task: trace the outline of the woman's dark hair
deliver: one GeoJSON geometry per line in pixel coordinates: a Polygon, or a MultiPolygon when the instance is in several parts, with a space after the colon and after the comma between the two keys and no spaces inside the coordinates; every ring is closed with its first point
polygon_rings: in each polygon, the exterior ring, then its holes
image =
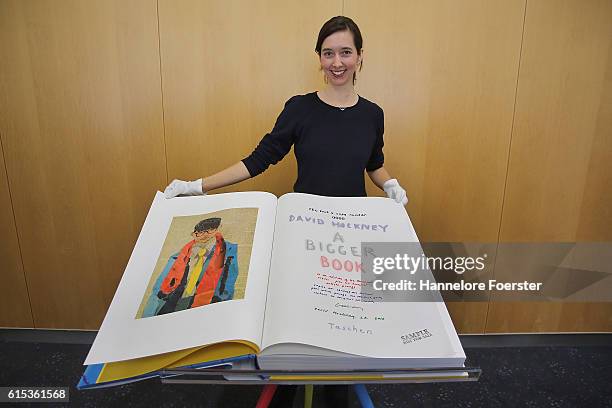
{"type": "MultiPolygon", "coordinates": [[[[361,33],[356,23],[351,18],[343,16],[336,16],[325,22],[320,30],[315,48],[315,51],[320,57],[321,53],[322,44],[327,37],[339,31],[350,31],[353,36],[354,42],[358,55],[361,55],[363,41],[361,33]]],[[[356,77],[354,73],[353,81],[354,83],[356,77]]],[[[363,64],[361,64],[359,69],[361,70],[363,64]]]]}

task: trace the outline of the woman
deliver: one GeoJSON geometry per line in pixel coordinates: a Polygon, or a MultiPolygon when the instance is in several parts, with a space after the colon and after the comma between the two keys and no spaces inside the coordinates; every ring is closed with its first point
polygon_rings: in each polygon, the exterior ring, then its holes
{"type": "Polygon", "coordinates": [[[282,159],[293,146],[298,165],[298,174],[293,191],[328,196],[366,196],[364,170],[376,186],[384,190],[387,196],[404,205],[408,202],[406,192],[384,167],[383,144],[384,120],[382,108],[358,95],[355,90],[356,71],[362,67],[362,38],[359,28],[350,18],[339,16],[328,20],[320,30],[315,50],[319,57],[326,85],[323,90],[304,95],[295,96],[287,101],[272,131],[263,138],[252,154],[239,162],[211,176],[193,181],[174,180],[165,190],[166,197],[171,198],[180,195],[202,195],[214,189],[233,184],[255,176],[282,159]]]}
{"type": "MultiPolygon", "coordinates": [[[[293,191],[329,196],[366,196],[364,170],[377,186],[385,191],[387,196],[404,205],[408,202],[405,191],[383,166],[384,158],[382,150],[383,144],[384,121],[382,108],[360,96],[355,92],[356,71],[362,67],[362,38],[359,28],[350,18],[339,16],[328,20],[320,30],[315,50],[319,57],[326,85],[323,90],[304,95],[295,96],[287,101],[272,131],[263,138],[252,154],[239,162],[211,176],[193,181],[174,180],[165,190],[166,197],[171,198],[180,195],[202,195],[211,190],[236,183],[257,175],[282,159],[293,146],[298,165],[298,174],[293,191]]],[[[332,406],[348,406],[348,387],[327,387],[322,390],[326,401],[332,406]]],[[[295,387],[285,386],[277,393],[271,407],[293,406],[295,387]]]]}

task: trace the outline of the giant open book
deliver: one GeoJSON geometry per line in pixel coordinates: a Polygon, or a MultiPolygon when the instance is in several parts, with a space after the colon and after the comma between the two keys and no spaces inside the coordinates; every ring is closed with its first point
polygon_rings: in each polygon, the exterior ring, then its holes
{"type": "Polygon", "coordinates": [[[269,193],[249,192],[168,199],[157,192],[113,300],[85,362],[87,367],[78,387],[89,388],[119,384],[153,376],[162,369],[177,367],[204,367],[229,363],[255,357],[256,366],[263,369],[326,370],[461,367],[466,359],[444,302],[377,302],[361,276],[361,242],[419,242],[404,207],[387,198],[332,198],[291,192],[278,198],[269,193]]]}

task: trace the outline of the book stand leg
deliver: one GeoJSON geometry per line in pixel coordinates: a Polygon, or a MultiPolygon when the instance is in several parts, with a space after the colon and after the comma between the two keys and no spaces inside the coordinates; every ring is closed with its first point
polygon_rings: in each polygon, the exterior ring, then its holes
{"type": "Polygon", "coordinates": [[[305,391],[304,408],[310,408],[312,407],[313,389],[313,384],[306,384],[305,387],[305,391]]]}
{"type": "Polygon", "coordinates": [[[265,385],[259,397],[258,401],[256,405],[256,408],[267,408],[271,401],[275,393],[277,388],[277,384],[268,384],[266,385],[265,385]]]}
{"type": "MultiPolygon", "coordinates": [[[[269,405],[273,398],[277,388],[277,384],[268,384],[264,386],[255,408],[268,408],[269,405]]],[[[364,384],[353,384],[353,389],[358,398],[362,408],[374,408],[374,405],[364,384]]],[[[304,408],[312,408],[313,390],[313,384],[305,384],[304,404],[304,408]]]]}
{"type": "Polygon", "coordinates": [[[359,400],[362,407],[363,408],[374,408],[374,405],[364,384],[355,384],[354,383],[353,388],[359,400]]]}

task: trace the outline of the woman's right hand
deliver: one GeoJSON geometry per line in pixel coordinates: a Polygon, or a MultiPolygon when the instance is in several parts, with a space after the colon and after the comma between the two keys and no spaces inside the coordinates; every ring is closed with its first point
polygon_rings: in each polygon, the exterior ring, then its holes
{"type": "Polygon", "coordinates": [[[251,177],[248,170],[241,160],[235,164],[211,176],[193,181],[174,180],[168,185],[164,191],[165,197],[169,199],[181,195],[205,195],[209,191],[234,184],[247,179],[251,177]]]}
{"type": "Polygon", "coordinates": [[[168,185],[164,191],[164,196],[168,199],[175,197],[179,195],[203,195],[207,194],[203,190],[203,181],[200,177],[200,179],[193,181],[184,181],[175,179],[168,185]]]}

